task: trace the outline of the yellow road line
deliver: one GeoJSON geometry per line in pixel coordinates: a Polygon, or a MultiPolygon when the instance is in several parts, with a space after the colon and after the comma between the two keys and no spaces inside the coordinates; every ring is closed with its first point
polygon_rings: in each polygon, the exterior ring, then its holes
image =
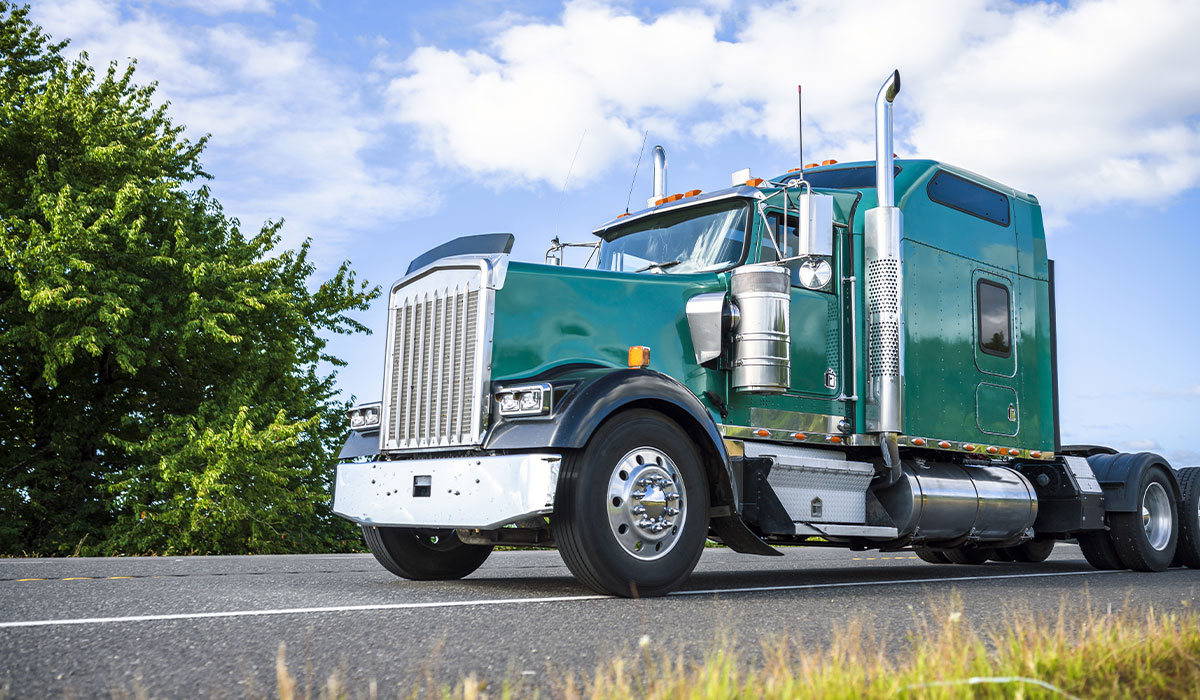
{"type": "Polygon", "coordinates": [[[95,577],[69,577],[71,578],[66,578],[58,579],[63,581],[76,580],[90,580],[94,578],[95,577]]]}
{"type": "Polygon", "coordinates": [[[17,579],[17,581],[40,581],[45,580],[47,579],[39,578],[25,578],[23,579],[17,579]]]}

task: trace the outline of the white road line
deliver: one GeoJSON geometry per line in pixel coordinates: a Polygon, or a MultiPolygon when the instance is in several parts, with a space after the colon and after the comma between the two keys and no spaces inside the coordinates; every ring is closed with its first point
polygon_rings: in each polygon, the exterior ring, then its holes
{"type": "MultiPolygon", "coordinates": [[[[512,605],[586,601],[612,599],[614,596],[596,595],[565,596],[448,601],[279,609],[169,614],[115,617],[38,620],[0,622],[0,629],[57,626],[204,619],[366,611],[374,611],[512,605]]],[[[967,576],[811,584],[805,584],[677,591],[670,596],[688,596],[877,586],[1030,578],[1039,578],[1120,573],[1130,573],[1126,571],[1073,571],[1060,572],[967,576]]]]}

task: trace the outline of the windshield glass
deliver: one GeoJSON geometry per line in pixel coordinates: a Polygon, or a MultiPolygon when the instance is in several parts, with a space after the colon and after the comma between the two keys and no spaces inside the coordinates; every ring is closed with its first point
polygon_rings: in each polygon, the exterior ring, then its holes
{"type": "Polygon", "coordinates": [[[746,236],[748,206],[743,200],[690,208],[676,212],[653,216],[612,232],[613,238],[601,241],[599,270],[677,274],[723,269],[741,260],[746,236]]]}

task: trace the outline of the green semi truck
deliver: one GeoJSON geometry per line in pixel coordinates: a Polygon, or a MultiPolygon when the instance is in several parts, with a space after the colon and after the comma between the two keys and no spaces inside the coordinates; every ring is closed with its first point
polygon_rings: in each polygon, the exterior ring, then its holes
{"type": "Polygon", "coordinates": [[[900,89],[898,72],[887,78],[876,100],[876,161],[800,168],[767,180],[736,172],[728,189],[667,195],[665,152],[655,149],[654,195],[644,210],[620,216],[596,228],[593,255],[583,268],[561,266],[562,245],[553,246],[544,265],[509,260],[510,234],[458,238],[425,254],[389,290],[382,402],[355,406],[336,476],[334,511],[360,524],[368,547],[386,569],[408,579],[454,579],[478,569],[496,545],[556,547],[577,579],[598,592],[624,596],[664,595],[688,579],[708,539],[747,554],[778,555],[780,544],[913,551],[930,563],[979,564],[990,560],[1043,561],[1057,541],[1076,540],[1090,564],[1103,569],[1162,570],[1172,565],[1200,566],[1200,468],[1175,469],[1155,453],[1123,454],[1101,446],[1059,444],[1054,276],[1037,198],[943,162],[893,158],[892,103],[900,89]]]}

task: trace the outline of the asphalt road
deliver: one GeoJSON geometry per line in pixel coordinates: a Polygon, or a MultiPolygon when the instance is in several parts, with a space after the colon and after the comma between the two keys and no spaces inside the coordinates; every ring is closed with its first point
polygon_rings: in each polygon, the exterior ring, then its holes
{"type": "Polygon", "coordinates": [[[0,697],[22,698],[134,696],[142,692],[152,697],[269,697],[275,694],[275,662],[280,643],[286,643],[289,666],[301,683],[319,686],[336,671],[357,696],[374,679],[381,697],[394,697],[427,677],[452,682],[470,673],[493,681],[509,675],[552,688],[567,673],[587,674],[608,657],[632,653],[641,635],[649,635],[655,652],[697,654],[730,637],[748,659],[758,658],[763,641],[786,639],[795,644],[823,644],[855,618],[867,623],[885,640],[902,640],[915,618],[959,596],[966,624],[992,625],[1013,602],[1046,612],[1152,604],[1162,610],[1194,605],[1200,588],[1200,570],[1175,569],[1159,574],[1093,571],[1074,546],[1063,545],[1043,564],[929,565],[908,553],[853,553],[835,549],[789,549],[784,557],[764,558],[708,549],[684,591],[665,598],[637,601],[597,597],[574,581],[555,551],[497,552],[473,575],[459,582],[408,582],[392,576],[366,555],[0,560],[0,697]]]}

